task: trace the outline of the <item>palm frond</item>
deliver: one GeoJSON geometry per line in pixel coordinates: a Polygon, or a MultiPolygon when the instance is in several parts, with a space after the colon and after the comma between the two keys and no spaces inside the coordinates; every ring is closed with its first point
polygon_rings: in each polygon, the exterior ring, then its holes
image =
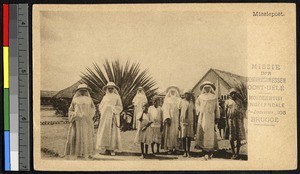
{"type": "Polygon", "coordinates": [[[247,110],[248,104],[248,98],[247,85],[237,80],[234,80],[238,83],[236,83],[236,87],[235,88],[238,94],[238,96],[242,102],[244,108],[247,110]]]}
{"type": "Polygon", "coordinates": [[[91,94],[93,98],[98,104],[102,99],[105,94],[105,91],[102,91],[103,85],[104,86],[110,81],[114,82],[120,89],[119,93],[121,97],[123,105],[123,113],[129,116],[133,116],[133,108],[132,101],[136,93],[138,87],[142,86],[144,89],[148,100],[155,95],[158,88],[155,88],[156,82],[150,75],[148,69],[142,70],[139,63],[138,63],[127,61],[123,64],[118,60],[109,61],[108,59],[105,59],[104,63],[100,66],[94,62],[92,68],[86,68],[86,72],[83,72],[81,76],[82,78],[82,82],[88,85],[92,90],[91,94]]]}

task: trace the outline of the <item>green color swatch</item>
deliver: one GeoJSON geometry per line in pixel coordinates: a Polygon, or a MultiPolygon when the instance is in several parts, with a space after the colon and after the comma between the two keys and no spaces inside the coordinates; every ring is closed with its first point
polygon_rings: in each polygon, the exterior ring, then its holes
{"type": "Polygon", "coordinates": [[[8,88],[4,88],[4,130],[10,130],[10,107],[9,102],[10,104],[9,97],[9,90],[8,88]]]}

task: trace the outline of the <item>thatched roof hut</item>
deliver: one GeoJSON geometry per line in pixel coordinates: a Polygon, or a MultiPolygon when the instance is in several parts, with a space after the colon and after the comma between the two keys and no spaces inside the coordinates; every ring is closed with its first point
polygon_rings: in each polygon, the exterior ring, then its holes
{"type": "Polygon", "coordinates": [[[79,81],[69,87],[66,88],[60,91],[55,95],[52,97],[57,98],[61,98],[70,99],[72,98],[74,94],[76,89],[77,89],[78,85],[82,83],[79,81]]]}

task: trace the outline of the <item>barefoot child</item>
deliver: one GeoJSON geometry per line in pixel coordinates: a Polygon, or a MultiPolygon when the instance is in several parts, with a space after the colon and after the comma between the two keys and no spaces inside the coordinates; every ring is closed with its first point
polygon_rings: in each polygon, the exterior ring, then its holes
{"type": "Polygon", "coordinates": [[[156,96],[155,95],[152,99],[153,105],[149,107],[149,113],[150,119],[153,123],[151,124],[150,129],[152,136],[152,141],[151,145],[152,153],[155,154],[154,149],[155,144],[156,144],[157,150],[156,155],[157,153],[158,155],[161,142],[162,135],[163,121],[162,123],[163,118],[161,106],[160,108],[159,103],[159,98],[156,96]]]}
{"type": "Polygon", "coordinates": [[[135,141],[136,143],[140,143],[141,144],[141,148],[142,158],[146,158],[148,154],[148,145],[152,143],[152,137],[151,133],[150,128],[149,128],[152,123],[150,120],[148,112],[148,105],[146,104],[142,107],[143,111],[137,114],[137,121],[139,122],[136,136],[135,141]]]}
{"type": "Polygon", "coordinates": [[[242,146],[241,141],[246,139],[244,124],[245,113],[245,109],[242,102],[241,97],[239,97],[239,93],[237,93],[236,89],[232,88],[229,93],[230,93],[230,97],[226,102],[225,106],[228,119],[229,123],[229,137],[233,155],[232,154],[232,159],[239,159],[240,157],[240,153],[239,155],[241,144],[242,146]],[[236,145],[235,147],[235,143],[236,141],[236,145]],[[235,148],[236,146],[236,150],[235,152],[235,148]]]}
{"type": "Polygon", "coordinates": [[[194,136],[194,118],[196,114],[195,107],[193,102],[191,99],[192,94],[191,91],[187,91],[186,93],[185,91],[185,99],[182,99],[179,105],[180,113],[180,128],[182,141],[183,143],[184,153],[183,157],[191,157],[190,155],[190,151],[191,141],[194,136]]]}

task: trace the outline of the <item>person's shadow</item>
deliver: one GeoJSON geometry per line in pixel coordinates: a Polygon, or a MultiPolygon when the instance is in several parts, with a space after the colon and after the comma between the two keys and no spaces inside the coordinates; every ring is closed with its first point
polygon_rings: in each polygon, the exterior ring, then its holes
{"type": "MultiPolygon", "coordinates": [[[[178,159],[179,156],[183,155],[183,152],[181,152],[177,154],[174,154],[170,155],[166,153],[168,152],[162,152],[158,154],[148,154],[146,158],[144,159],[148,159],[165,160],[174,160],[178,159]]],[[[218,150],[218,151],[213,153],[213,158],[228,159],[230,159],[232,155],[232,153],[230,153],[225,150],[218,150]]],[[[141,153],[137,152],[116,152],[116,156],[133,156],[140,157],[141,155],[141,153]]],[[[191,157],[194,158],[200,158],[204,156],[206,154],[203,152],[190,152],[191,157]]],[[[240,160],[247,160],[247,155],[240,155],[240,160]]],[[[108,156],[110,156],[109,154],[108,156]]]]}
{"type": "MultiPolygon", "coordinates": [[[[227,150],[221,149],[223,150],[217,150],[219,151],[215,153],[214,156],[216,158],[230,159],[232,157],[232,153],[225,151],[227,150]]],[[[239,160],[248,160],[248,156],[243,154],[238,155],[240,156],[239,160]]]]}

